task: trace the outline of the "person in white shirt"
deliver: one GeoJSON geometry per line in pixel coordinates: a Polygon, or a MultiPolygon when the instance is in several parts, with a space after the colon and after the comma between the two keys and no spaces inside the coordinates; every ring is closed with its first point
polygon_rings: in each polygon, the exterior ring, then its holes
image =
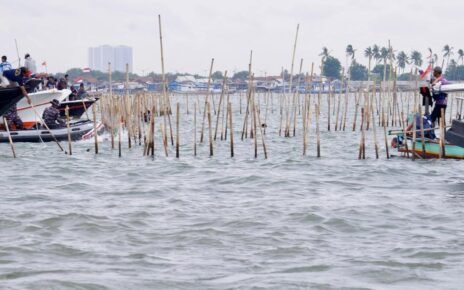
{"type": "Polygon", "coordinates": [[[35,60],[31,58],[30,54],[28,52],[25,56],[25,67],[29,69],[32,73],[33,74],[35,74],[37,72],[35,60]]]}

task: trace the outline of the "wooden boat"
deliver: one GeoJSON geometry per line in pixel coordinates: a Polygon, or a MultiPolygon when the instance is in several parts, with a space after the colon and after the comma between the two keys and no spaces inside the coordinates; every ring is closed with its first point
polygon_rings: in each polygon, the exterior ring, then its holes
{"type": "MultiPolygon", "coordinates": [[[[54,141],[53,135],[58,141],[63,140],[68,140],[68,131],[66,127],[58,129],[51,129],[50,131],[45,128],[32,129],[15,131],[10,131],[11,139],[12,137],[13,142],[47,142],[54,141]]],[[[71,140],[81,140],[83,136],[93,130],[94,126],[93,122],[88,120],[84,120],[86,121],[81,121],[70,124],[71,136],[71,140]]],[[[5,143],[9,142],[8,135],[7,131],[0,131],[0,143],[5,143]]]]}
{"type": "MultiPolygon", "coordinates": [[[[424,140],[425,148],[425,153],[422,146],[423,143],[421,139],[416,139],[415,145],[413,150],[413,145],[412,140],[408,138],[408,152],[404,145],[399,147],[398,151],[402,153],[407,153],[411,154],[415,153],[417,157],[428,158],[440,158],[440,146],[439,141],[426,139],[424,140]]],[[[464,147],[447,143],[448,144],[444,144],[444,154],[442,158],[451,159],[464,159],[464,147]]]]}
{"type": "Polygon", "coordinates": [[[82,100],[64,101],[60,103],[59,111],[60,111],[60,116],[65,117],[65,109],[67,105],[69,108],[69,116],[76,119],[80,118],[85,112],[87,110],[98,100],[94,99],[84,99],[82,100]]]}

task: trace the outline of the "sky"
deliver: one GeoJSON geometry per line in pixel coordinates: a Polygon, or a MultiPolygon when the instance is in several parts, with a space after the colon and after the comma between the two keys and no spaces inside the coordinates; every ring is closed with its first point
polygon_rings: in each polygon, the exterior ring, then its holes
{"type": "Polygon", "coordinates": [[[295,74],[299,69],[300,59],[304,58],[303,71],[309,71],[312,62],[320,63],[320,54],[324,46],[345,65],[345,48],[350,43],[356,50],[356,60],[367,65],[363,52],[365,48],[374,44],[387,47],[389,39],[395,51],[403,50],[409,54],[413,49],[421,51],[425,55],[429,46],[441,57],[443,45],[448,44],[456,51],[464,46],[464,40],[462,36],[464,1],[460,0],[437,1],[423,0],[395,0],[385,1],[363,0],[236,0],[232,1],[212,0],[110,0],[91,0],[69,1],[46,0],[26,1],[0,0],[2,14],[0,26],[0,55],[7,55],[11,62],[17,61],[16,40],[21,58],[29,52],[38,64],[47,61],[49,73],[62,72],[74,67],[84,68],[88,66],[88,47],[103,45],[127,45],[133,47],[134,73],[145,74],[150,71],[161,72],[161,66],[158,15],[161,15],[166,72],[188,72],[206,75],[214,57],[214,70],[225,71],[230,75],[236,71],[247,70],[251,49],[253,53],[253,72],[257,75],[278,75],[283,67],[290,70],[297,24],[300,25],[295,61],[295,74]]]}

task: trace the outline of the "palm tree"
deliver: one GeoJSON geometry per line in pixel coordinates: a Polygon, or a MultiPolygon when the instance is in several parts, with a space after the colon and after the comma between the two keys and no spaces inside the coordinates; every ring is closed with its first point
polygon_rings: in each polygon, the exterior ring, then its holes
{"type": "Polygon", "coordinates": [[[364,52],[365,57],[369,58],[368,59],[368,81],[370,81],[371,62],[371,61],[374,56],[374,52],[372,48],[371,47],[367,47],[364,52]]]}
{"type": "Polygon", "coordinates": [[[384,63],[384,70],[383,81],[386,81],[386,62],[389,56],[389,49],[385,48],[387,47],[382,47],[380,50],[380,55],[379,59],[382,59],[384,63]]]}
{"type": "Polygon", "coordinates": [[[319,54],[320,57],[321,55],[324,62],[326,58],[329,57],[329,52],[327,47],[323,47],[322,50],[321,54],[319,54]]]}
{"type": "Polygon", "coordinates": [[[410,59],[413,64],[419,67],[422,66],[423,61],[422,59],[422,55],[419,51],[413,50],[411,53],[410,59]]]}
{"type": "Polygon", "coordinates": [[[446,67],[448,67],[449,62],[450,58],[453,54],[453,47],[448,46],[450,45],[445,45],[443,49],[443,58],[442,69],[444,65],[444,61],[446,57],[447,58],[447,62],[446,67]]]}
{"type": "Polygon", "coordinates": [[[378,45],[374,44],[372,50],[374,59],[375,59],[377,63],[380,61],[380,49],[378,45]]]}
{"type": "Polygon", "coordinates": [[[349,71],[351,66],[351,62],[349,66],[348,64],[349,62],[349,58],[351,58],[351,61],[354,61],[355,57],[355,50],[351,44],[349,44],[346,48],[346,71],[349,76],[350,74],[350,72],[349,71]]]}
{"type": "Polygon", "coordinates": [[[463,49],[459,49],[457,52],[457,53],[459,57],[458,56],[458,61],[461,60],[461,64],[464,65],[464,51],[463,49]]]}
{"type": "Polygon", "coordinates": [[[397,56],[397,64],[400,69],[401,69],[402,73],[403,73],[407,63],[408,65],[409,63],[409,58],[407,54],[403,51],[400,51],[397,56]]]}

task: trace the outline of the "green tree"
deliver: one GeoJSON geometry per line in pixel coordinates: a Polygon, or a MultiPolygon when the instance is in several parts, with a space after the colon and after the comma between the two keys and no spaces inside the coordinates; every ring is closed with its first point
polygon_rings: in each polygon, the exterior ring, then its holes
{"type": "Polygon", "coordinates": [[[234,80],[238,80],[243,81],[247,80],[249,75],[248,71],[241,71],[234,73],[234,74],[232,78],[234,80]]]}
{"type": "Polygon", "coordinates": [[[382,75],[383,82],[384,81],[386,80],[386,76],[390,74],[386,72],[387,67],[386,63],[388,58],[389,58],[389,49],[385,48],[387,47],[382,47],[380,50],[380,59],[383,60],[384,66],[384,71],[382,75]]]}
{"type": "Polygon", "coordinates": [[[370,80],[370,74],[369,74],[371,67],[371,63],[372,59],[374,56],[375,55],[372,47],[367,47],[364,52],[365,57],[369,58],[368,59],[368,80],[370,80]]]}
{"type": "Polygon", "coordinates": [[[217,71],[212,74],[212,79],[214,80],[223,79],[223,73],[221,71],[217,71]]]}
{"type": "Polygon", "coordinates": [[[323,47],[322,50],[322,52],[318,55],[321,56],[323,61],[325,61],[329,56],[329,51],[327,47],[323,47]]]}
{"type": "Polygon", "coordinates": [[[409,65],[409,58],[407,54],[403,51],[400,51],[397,55],[397,64],[400,69],[400,72],[403,73],[405,68],[408,63],[409,65]]]}
{"type": "Polygon", "coordinates": [[[443,49],[443,55],[442,68],[444,65],[445,57],[447,60],[446,67],[448,67],[450,59],[450,57],[454,54],[453,51],[453,47],[448,46],[450,45],[445,45],[443,49]]]}
{"type": "Polygon", "coordinates": [[[340,61],[336,58],[331,56],[327,56],[324,62],[323,67],[323,71],[325,76],[329,78],[336,79],[340,79],[341,75],[341,65],[340,61]]]}
{"type": "Polygon", "coordinates": [[[464,80],[464,65],[457,65],[454,63],[450,61],[450,65],[447,69],[445,73],[447,79],[452,80],[460,81],[464,80]]]}
{"type": "Polygon", "coordinates": [[[355,51],[356,51],[350,43],[349,46],[348,44],[345,51],[346,55],[346,69],[348,70],[347,73],[349,76],[349,69],[351,65],[349,64],[350,58],[352,63],[355,59],[355,51]]]}
{"type": "Polygon", "coordinates": [[[411,53],[410,59],[413,64],[420,67],[420,65],[421,67],[423,62],[422,58],[422,54],[419,51],[413,50],[411,53]]]}
{"type": "Polygon", "coordinates": [[[366,80],[368,79],[368,70],[365,66],[360,64],[355,61],[357,60],[353,60],[353,62],[352,62],[349,70],[350,72],[350,79],[353,80],[357,81],[366,80]]]}
{"type": "Polygon", "coordinates": [[[458,55],[458,63],[460,59],[461,62],[461,65],[464,65],[464,50],[462,49],[460,49],[457,51],[458,55]]]}
{"type": "Polygon", "coordinates": [[[373,57],[376,61],[376,63],[379,63],[381,59],[380,49],[378,45],[374,44],[372,48],[373,57]]]}
{"type": "Polygon", "coordinates": [[[377,65],[376,65],[372,71],[372,73],[378,76],[381,80],[384,79],[384,74],[386,73],[388,76],[390,73],[390,65],[386,65],[386,66],[379,64],[377,65]]]}

